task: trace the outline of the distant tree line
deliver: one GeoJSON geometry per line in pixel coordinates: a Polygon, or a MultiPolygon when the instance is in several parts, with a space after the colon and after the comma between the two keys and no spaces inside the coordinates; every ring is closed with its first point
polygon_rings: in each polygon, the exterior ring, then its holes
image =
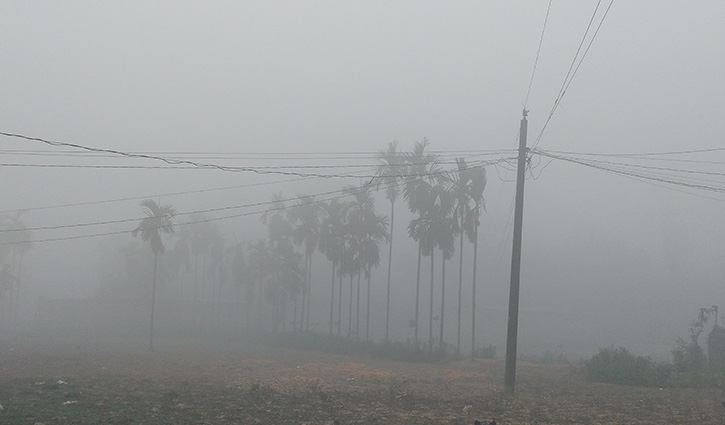
{"type": "Polygon", "coordinates": [[[230,248],[215,225],[202,215],[192,215],[189,223],[173,223],[175,212],[172,206],[149,200],[143,202],[145,217],[133,232],[151,246],[154,262],[151,318],[153,314],[158,258],[165,250],[160,233],[174,234],[165,267],[183,281],[189,273],[193,282],[193,300],[207,299],[205,292],[209,283],[221,302],[221,282],[232,282],[243,293],[256,326],[266,325],[277,331],[310,331],[311,297],[329,299],[329,320],[327,333],[358,340],[370,340],[371,275],[380,265],[381,245],[388,243],[388,261],[385,315],[385,341],[389,341],[391,275],[396,201],[402,197],[414,217],[407,227],[407,234],[416,243],[418,257],[415,287],[409,289],[416,300],[411,325],[414,331],[413,345],[431,350],[444,348],[446,337],[445,333],[446,267],[454,252],[457,238],[459,251],[457,298],[457,322],[454,348],[460,353],[464,264],[463,260],[464,238],[473,245],[472,316],[471,352],[475,353],[475,307],[477,238],[481,212],[485,207],[483,194],[486,184],[486,172],[482,166],[469,166],[463,158],[456,159],[456,170],[443,170],[440,156],[425,151],[430,144],[425,139],[415,144],[411,152],[398,151],[397,142],[389,143],[387,149],[378,152],[376,177],[364,185],[343,187],[340,196],[321,201],[311,194],[299,195],[293,203],[283,198],[281,193],[273,193],[271,205],[260,217],[267,230],[267,237],[250,243],[237,242],[230,248]],[[422,257],[428,257],[430,270],[427,342],[420,339],[422,257]],[[316,251],[323,254],[330,263],[330,280],[326,290],[312,280],[312,258],[316,251]],[[374,195],[375,191],[382,191],[390,202],[390,217],[380,214],[376,209],[374,195]],[[436,280],[440,293],[440,315],[436,317],[434,311],[436,280]],[[440,253],[440,279],[435,279],[436,252],[440,253]],[[437,333],[433,323],[435,318],[439,320],[437,333]]]}

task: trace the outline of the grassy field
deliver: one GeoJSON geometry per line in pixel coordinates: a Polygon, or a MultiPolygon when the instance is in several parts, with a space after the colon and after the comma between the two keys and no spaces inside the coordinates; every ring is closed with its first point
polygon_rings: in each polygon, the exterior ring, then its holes
{"type": "Polygon", "coordinates": [[[442,364],[413,364],[377,359],[295,351],[230,342],[216,343],[157,341],[155,352],[148,352],[145,341],[0,339],[0,424],[339,424],[473,424],[474,419],[490,421],[493,416],[501,424],[725,424],[724,389],[668,389],[619,386],[586,382],[576,366],[541,366],[519,362],[516,396],[503,395],[503,360],[466,360],[442,364]],[[473,405],[469,415],[462,411],[466,404],[473,405]]]}

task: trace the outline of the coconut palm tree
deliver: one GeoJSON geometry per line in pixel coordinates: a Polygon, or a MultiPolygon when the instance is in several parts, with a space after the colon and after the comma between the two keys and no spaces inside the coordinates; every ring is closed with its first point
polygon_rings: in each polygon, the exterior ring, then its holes
{"type": "Polygon", "coordinates": [[[312,256],[317,249],[318,244],[320,237],[320,232],[321,222],[324,210],[321,204],[317,202],[314,196],[304,195],[300,195],[296,205],[290,209],[289,215],[290,219],[293,224],[292,232],[293,240],[296,245],[304,245],[305,272],[305,284],[302,292],[303,298],[301,316],[301,328],[304,321],[305,323],[305,330],[309,331],[309,327],[311,287],[312,256]],[[306,302],[307,315],[305,320],[305,296],[306,302]]]}
{"type": "Polygon", "coordinates": [[[374,214],[374,202],[371,195],[369,187],[364,186],[360,187],[350,185],[343,188],[344,193],[351,197],[351,201],[346,204],[345,216],[346,242],[346,248],[344,251],[347,257],[346,268],[351,277],[357,275],[355,338],[359,338],[360,334],[359,328],[360,318],[360,281],[364,266],[362,258],[362,249],[365,239],[365,226],[371,212],[374,214]]]}
{"type": "Polygon", "coordinates": [[[450,189],[455,203],[454,210],[454,215],[456,218],[456,225],[455,230],[459,237],[459,267],[457,317],[457,333],[456,352],[460,354],[461,331],[462,293],[463,271],[464,225],[471,222],[470,220],[466,221],[472,209],[472,186],[471,173],[468,166],[463,158],[456,158],[457,170],[450,179],[451,185],[450,189]]]}
{"type": "Polygon", "coordinates": [[[391,290],[391,273],[393,246],[393,238],[395,210],[395,203],[400,193],[400,185],[403,181],[403,177],[405,172],[405,164],[403,155],[397,149],[397,141],[389,142],[387,151],[380,151],[377,156],[379,164],[376,171],[377,176],[376,180],[378,188],[384,187],[385,194],[391,205],[390,226],[387,279],[386,309],[385,342],[389,341],[390,292],[391,290]]]}
{"type": "MultiPolygon", "coordinates": [[[[366,323],[365,340],[369,339],[371,269],[379,265],[380,258],[379,253],[379,243],[389,240],[387,218],[376,213],[371,185],[358,187],[349,187],[345,190],[354,196],[347,210],[346,219],[354,242],[355,254],[359,267],[358,278],[360,278],[361,272],[365,273],[367,281],[366,323]]],[[[359,303],[359,292],[358,294],[358,305],[359,303]]]]}
{"type": "MultiPolygon", "coordinates": [[[[329,328],[329,334],[331,335],[333,331],[334,315],[335,283],[336,269],[342,260],[342,250],[344,243],[343,227],[344,223],[343,211],[345,207],[338,199],[333,199],[328,202],[322,204],[324,212],[320,225],[320,229],[319,250],[325,255],[332,265],[331,294],[329,328]]],[[[338,301],[338,316],[342,307],[338,301]]],[[[339,298],[341,294],[341,287],[338,296],[339,298]]],[[[339,317],[338,319],[338,331],[339,329],[339,317]]]]}
{"type": "MultiPolygon", "coordinates": [[[[255,314],[257,326],[259,326],[261,319],[261,308],[263,301],[263,296],[266,284],[273,274],[272,255],[270,248],[264,239],[259,239],[257,243],[250,245],[249,254],[249,273],[250,283],[253,287],[252,292],[256,295],[256,299],[251,299],[255,308],[255,314]]],[[[250,308],[249,303],[246,308],[250,308]]]]}
{"type": "Polygon", "coordinates": [[[161,233],[171,234],[174,233],[173,217],[175,216],[175,209],[170,205],[162,205],[152,200],[148,199],[141,202],[145,216],[136,228],[132,232],[133,237],[140,236],[143,242],[148,243],[154,255],[154,262],[152,294],[150,325],[150,341],[149,350],[153,351],[153,335],[154,315],[156,288],[157,274],[158,256],[165,251],[161,233]]]}
{"type": "Polygon", "coordinates": [[[425,209],[431,189],[439,176],[438,156],[426,153],[425,149],[429,144],[428,140],[424,138],[421,142],[416,142],[412,152],[403,154],[406,167],[407,175],[403,189],[403,194],[411,211],[419,216],[411,222],[408,228],[409,235],[418,242],[418,254],[415,303],[415,317],[414,321],[415,335],[414,342],[418,347],[419,321],[419,305],[421,257],[424,253],[428,255],[433,255],[432,246],[426,238],[425,228],[429,226],[428,218],[424,217],[425,209]]]}
{"type": "Polygon", "coordinates": [[[467,233],[469,241],[473,243],[473,254],[472,299],[472,332],[471,345],[472,349],[471,356],[475,358],[475,334],[476,312],[476,284],[477,262],[478,240],[478,230],[480,222],[479,218],[482,210],[485,210],[485,202],[483,194],[487,181],[485,168],[480,167],[476,168],[470,168],[468,171],[471,181],[469,194],[474,203],[474,207],[467,216],[467,220],[472,224],[463,225],[465,229],[472,229],[471,233],[467,233]]]}
{"type": "Polygon", "coordinates": [[[454,251],[454,246],[456,221],[453,215],[454,200],[447,181],[442,179],[434,187],[434,191],[436,198],[432,211],[432,237],[436,247],[441,251],[442,257],[441,301],[440,318],[439,348],[442,349],[444,344],[445,299],[446,279],[446,263],[451,257],[454,251]]]}

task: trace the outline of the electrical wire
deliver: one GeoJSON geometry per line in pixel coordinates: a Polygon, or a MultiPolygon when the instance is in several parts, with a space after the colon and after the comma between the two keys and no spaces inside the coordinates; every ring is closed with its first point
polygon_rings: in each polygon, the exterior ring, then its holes
{"type": "Polygon", "coordinates": [[[528,109],[527,108],[528,102],[537,67],[538,62],[546,28],[551,7],[552,1],[553,0],[549,0],[547,9],[541,34],[539,42],[532,72],[524,104],[524,110],[528,109]]]}
{"type": "MultiPolygon", "coordinates": [[[[53,230],[101,225],[118,224],[139,220],[137,217],[124,219],[62,225],[52,226],[43,226],[20,229],[10,229],[0,230],[0,233],[10,232],[23,230],[26,231],[53,230]]],[[[177,215],[192,215],[236,209],[256,207],[285,202],[298,198],[287,198],[289,199],[277,200],[232,206],[228,206],[217,208],[180,213],[177,215]]],[[[107,232],[88,235],[54,238],[49,238],[31,241],[16,241],[0,243],[0,246],[5,245],[12,245],[39,242],[47,242],[119,234],[119,232],[107,232]]],[[[345,188],[337,190],[311,195],[312,199],[321,196],[334,195],[334,196],[319,200],[313,202],[318,203],[333,199],[338,199],[351,196],[345,188]]],[[[259,214],[271,209],[259,211],[194,221],[194,223],[214,221],[242,217],[250,215],[259,214]]],[[[397,184],[390,179],[401,176],[387,176],[381,185],[377,185],[376,190],[384,190],[386,185],[397,184]],[[389,183],[384,183],[386,179],[389,183]]],[[[428,173],[428,175],[444,175],[453,173],[461,170],[443,170],[433,173],[428,173]]],[[[472,164],[462,170],[477,168],[488,164],[472,164]]],[[[409,175],[404,175],[400,178],[410,179],[414,178],[418,175],[411,174],[409,175]]],[[[371,179],[365,186],[370,187],[374,187],[371,179]]],[[[505,158],[501,160],[509,160],[505,158]]]]}
{"type": "Polygon", "coordinates": [[[569,87],[590,49],[597,35],[613,4],[614,0],[611,0],[587,46],[578,63],[574,69],[574,66],[584,43],[601,4],[601,0],[599,0],[590,19],[584,34],[568,70],[561,87],[548,116],[533,145],[532,149],[537,147],[549,123],[554,115],[569,87]]]}
{"type": "MultiPolygon", "coordinates": [[[[614,166],[611,164],[605,164],[568,156],[556,155],[536,148],[533,153],[560,160],[620,175],[656,182],[685,187],[692,189],[721,193],[725,193],[725,183],[721,186],[716,186],[690,181],[679,180],[674,176],[662,174],[647,174],[633,170],[626,169],[626,167],[632,168],[632,164],[615,163],[614,166]]],[[[674,170],[678,172],[684,170],[674,170]]]]}

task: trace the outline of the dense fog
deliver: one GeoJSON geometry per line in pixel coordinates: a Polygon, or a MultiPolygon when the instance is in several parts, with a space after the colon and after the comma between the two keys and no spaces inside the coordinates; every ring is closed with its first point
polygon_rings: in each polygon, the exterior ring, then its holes
{"type": "MultiPolygon", "coordinates": [[[[591,16],[597,2],[552,2],[543,39],[541,35],[548,2],[253,2],[1,3],[0,8],[0,145],[3,288],[0,292],[0,333],[10,334],[147,337],[155,252],[134,231],[145,217],[141,201],[174,207],[174,234],[160,234],[166,251],[158,255],[155,324],[157,338],[240,332],[253,327],[291,331],[302,314],[310,331],[328,334],[333,300],[333,333],[348,336],[348,322],[363,340],[369,312],[369,340],[384,340],[389,242],[382,235],[375,243],[379,260],[370,266],[370,310],[364,266],[352,274],[355,286],[361,273],[359,317],[348,309],[350,274],[343,274],[340,306],[338,277],[331,295],[332,264],[321,250],[312,250],[310,268],[305,267],[305,244],[288,234],[301,280],[309,268],[309,307],[304,307],[297,289],[264,289],[280,267],[263,268],[253,254],[260,241],[274,246],[269,223],[275,214],[288,220],[295,204],[355,203],[352,188],[365,188],[386,231],[390,229],[391,204],[384,190],[391,181],[376,177],[391,142],[405,159],[422,143],[449,184],[460,176],[455,160],[462,157],[471,170],[485,169],[486,183],[479,216],[476,300],[472,300],[473,244],[464,236],[460,347],[471,350],[471,309],[476,305],[476,344],[505,350],[518,132],[523,108],[530,110],[523,229],[519,353],[561,352],[578,359],[612,344],[664,359],[702,308],[720,304],[725,267],[722,258],[725,223],[722,219],[724,148],[722,144],[725,86],[722,82],[725,3],[620,2],[591,16]],[[271,203],[276,196],[287,208],[271,203]]],[[[419,244],[409,236],[409,225],[420,216],[404,193],[405,183],[430,177],[402,168],[392,239],[389,339],[412,343],[419,244]]],[[[451,233],[453,249],[445,266],[444,344],[457,345],[459,235],[451,233]]],[[[429,343],[430,257],[423,255],[420,268],[419,342],[429,343]]],[[[441,309],[441,250],[434,251],[433,336],[438,343],[441,309]]]]}

